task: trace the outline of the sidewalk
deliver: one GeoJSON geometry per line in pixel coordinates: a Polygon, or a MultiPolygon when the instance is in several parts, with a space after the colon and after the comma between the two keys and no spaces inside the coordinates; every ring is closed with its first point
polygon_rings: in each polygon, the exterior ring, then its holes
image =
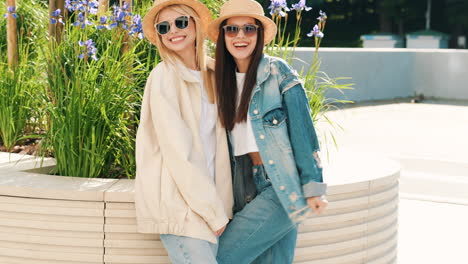
{"type": "MultiPolygon", "coordinates": [[[[468,263],[468,110],[468,102],[431,101],[416,104],[393,102],[363,104],[335,111],[329,112],[327,116],[342,127],[343,131],[335,130],[334,134],[340,151],[349,151],[378,153],[398,161],[402,166],[400,183],[398,264],[464,264],[468,263]]],[[[325,131],[330,128],[324,123],[318,123],[318,131],[325,131]]],[[[333,155],[333,147],[329,147],[329,153],[333,155]]]]}

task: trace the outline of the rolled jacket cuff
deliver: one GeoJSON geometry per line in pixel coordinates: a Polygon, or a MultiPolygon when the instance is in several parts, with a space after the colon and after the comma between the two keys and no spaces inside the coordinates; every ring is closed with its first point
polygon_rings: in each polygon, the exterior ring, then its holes
{"type": "Polygon", "coordinates": [[[327,186],[327,184],[325,183],[310,181],[312,182],[307,183],[302,186],[303,190],[304,197],[309,198],[307,197],[312,197],[321,196],[326,194],[327,186]]]}

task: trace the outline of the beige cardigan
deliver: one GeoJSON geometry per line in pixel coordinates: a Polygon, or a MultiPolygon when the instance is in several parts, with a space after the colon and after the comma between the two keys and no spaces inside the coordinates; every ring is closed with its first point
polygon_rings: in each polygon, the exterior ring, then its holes
{"type": "MultiPolygon", "coordinates": [[[[182,64],[172,64],[161,61],[151,73],[147,81],[143,98],[140,121],[136,139],[136,163],[137,167],[135,185],[135,200],[138,232],[145,233],[171,234],[192,237],[216,243],[216,236],[212,233],[228,223],[228,218],[232,218],[233,196],[230,164],[226,134],[219,121],[216,126],[216,135],[217,139],[215,165],[215,184],[210,178],[199,132],[199,128],[201,108],[201,97],[200,84],[196,77],[182,64]]],[[[213,70],[208,71],[213,78],[213,70]]],[[[207,91],[209,95],[214,91],[207,91]]]]}

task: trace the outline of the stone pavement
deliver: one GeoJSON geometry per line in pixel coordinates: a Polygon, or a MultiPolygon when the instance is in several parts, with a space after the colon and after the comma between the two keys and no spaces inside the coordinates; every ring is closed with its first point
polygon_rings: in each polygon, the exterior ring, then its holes
{"type": "MultiPolygon", "coordinates": [[[[431,264],[435,263],[460,264],[468,264],[468,102],[436,100],[413,104],[399,101],[363,103],[327,113],[328,118],[341,126],[342,130],[333,128],[325,122],[319,122],[317,126],[323,140],[327,132],[333,131],[340,152],[345,151],[374,153],[388,157],[400,162],[402,168],[400,182],[399,233],[398,264],[431,264]]],[[[336,150],[329,142],[325,148],[331,157],[336,150]]]]}

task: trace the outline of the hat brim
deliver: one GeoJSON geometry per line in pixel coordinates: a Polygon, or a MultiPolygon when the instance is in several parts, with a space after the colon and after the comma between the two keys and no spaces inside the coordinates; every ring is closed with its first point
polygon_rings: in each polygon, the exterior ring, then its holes
{"type": "Polygon", "coordinates": [[[208,29],[208,24],[212,21],[211,14],[209,10],[205,5],[200,2],[192,0],[168,0],[153,6],[143,18],[143,29],[144,35],[152,44],[156,45],[156,39],[158,34],[155,28],[155,19],[158,13],[164,8],[171,5],[175,5],[179,4],[188,6],[192,8],[198,15],[200,19],[202,26],[203,32],[205,36],[208,29]]]}
{"type": "Polygon", "coordinates": [[[209,24],[208,29],[208,35],[209,39],[216,43],[218,38],[219,32],[219,28],[222,22],[232,17],[251,17],[260,21],[262,24],[264,32],[264,45],[266,45],[273,40],[277,33],[277,27],[275,23],[269,18],[262,15],[245,14],[239,13],[241,14],[233,14],[220,17],[214,20],[209,24]]]}

